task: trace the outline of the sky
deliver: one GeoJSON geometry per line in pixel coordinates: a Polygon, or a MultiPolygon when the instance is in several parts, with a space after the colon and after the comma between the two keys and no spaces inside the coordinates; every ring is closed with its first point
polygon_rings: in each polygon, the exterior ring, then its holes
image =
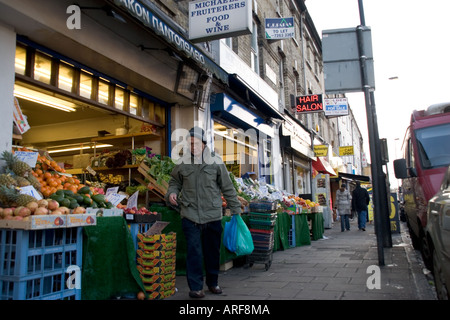
{"type": "MultiPolygon", "coordinates": [[[[365,23],[371,29],[375,79],[375,100],[379,137],[386,138],[388,142],[390,163],[388,164],[391,187],[398,186],[393,171],[393,160],[401,157],[401,145],[413,110],[422,110],[433,104],[450,101],[450,0],[363,0],[365,23]],[[394,80],[390,80],[391,77],[398,77],[394,80]]],[[[361,24],[360,20],[358,0],[304,0],[310,15],[321,38],[322,30],[352,28],[361,24]]],[[[347,93],[348,100],[364,139],[364,149],[370,162],[370,151],[368,143],[366,110],[363,93],[347,93]]]]}

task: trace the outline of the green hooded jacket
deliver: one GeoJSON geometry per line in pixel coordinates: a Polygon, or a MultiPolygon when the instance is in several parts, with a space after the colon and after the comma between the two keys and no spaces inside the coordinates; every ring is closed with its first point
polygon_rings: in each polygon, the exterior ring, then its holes
{"type": "Polygon", "coordinates": [[[227,169],[220,157],[211,152],[209,148],[205,146],[203,154],[202,160],[196,159],[189,153],[178,160],[176,165],[172,172],[168,190],[165,197],[167,203],[169,195],[173,193],[177,194],[177,201],[180,211],[181,218],[186,218],[198,224],[202,224],[222,219],[222,203],[221,194],[225,198],[232,214],[239,214],[241,211],[241,204],[237,197],[236,191],[232,183],[227,169]]]}

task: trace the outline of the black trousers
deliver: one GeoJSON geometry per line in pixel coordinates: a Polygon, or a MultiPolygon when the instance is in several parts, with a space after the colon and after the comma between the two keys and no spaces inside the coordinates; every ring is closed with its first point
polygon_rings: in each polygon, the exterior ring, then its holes
{"type": "Polygon", "coordinates": [[[221,220],[203,224],[197,224],[183,217],[182,222],[182,227],[186,240],[187,246],[186,269],[186,274],[189,287],[191,291],[198,291],[203,289],[203,259],[206,273],[206,285],[209,287],[218,285],[218,277],[220,265],[220,250],[222,231],[222,224],[221,220]]]}

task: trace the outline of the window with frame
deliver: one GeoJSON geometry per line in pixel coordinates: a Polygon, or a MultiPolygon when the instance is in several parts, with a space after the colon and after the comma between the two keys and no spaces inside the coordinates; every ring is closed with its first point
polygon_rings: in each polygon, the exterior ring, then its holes
{"type": "Polygon", "coordinates": [[[258,37],[258,27],[257,23],[253,20],[253,31],[251,41],[251,67],[253,71],[259,75],[259,58],[258,37]]]}
{"type": "Polygon", "coordinates": [[[65,60],[59,56],[55,56],[49,51],[35,49],[33,45],[26,44],[19,41],[16,46],[15,69],[16,74],[22,76],[23,79],[30,77],[34,80],[54,87],[67,92],[71,98],[79,97],[91,100],[99,104],[111,107],[138,117],[145,121],[146,119],[164,124],[165,118],[165,114],[164,107],[159,106],[155,109],[154,104],[149,98],[136,92],[128,90],[113,79],[109,78],[78,64],[69,59],[65,60]]]}

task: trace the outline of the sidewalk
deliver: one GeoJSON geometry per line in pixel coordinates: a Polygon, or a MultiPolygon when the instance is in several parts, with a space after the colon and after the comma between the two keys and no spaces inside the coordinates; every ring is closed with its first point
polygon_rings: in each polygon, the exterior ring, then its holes
{"type": "MultiPolygon", "coordinates": [[[[355,218],[351,223],[351,231],[340,232],[340,222],[334,222],[332,229],[325,229],[324,238],[308,245],[274,252],[271,268],[266,272],[264,264],[255,264],[250,268],[239,266],[220,273],[219,284],[225,292],[221,295],[214,295],[205,288],[205,296],[202,300],[304,300],[436,300],[434,289],[430,282],[432,275],[427,273],[419,253],[413,249],[405,224],[401,223],[401,234],[392,234],[393,248],[384,248],[385,266],[380,267],[379,289],[369,289],[367,283],[376,285],[375,272],[368,270],[368,266],[378,266],[378,252],[373,224],[368,224],[365,231],[358,231],[355,218]]],[[[178,276],[176,280],[177,294],[165,300],[199,300],[189,298],[186,276],[178,276]]]]}

